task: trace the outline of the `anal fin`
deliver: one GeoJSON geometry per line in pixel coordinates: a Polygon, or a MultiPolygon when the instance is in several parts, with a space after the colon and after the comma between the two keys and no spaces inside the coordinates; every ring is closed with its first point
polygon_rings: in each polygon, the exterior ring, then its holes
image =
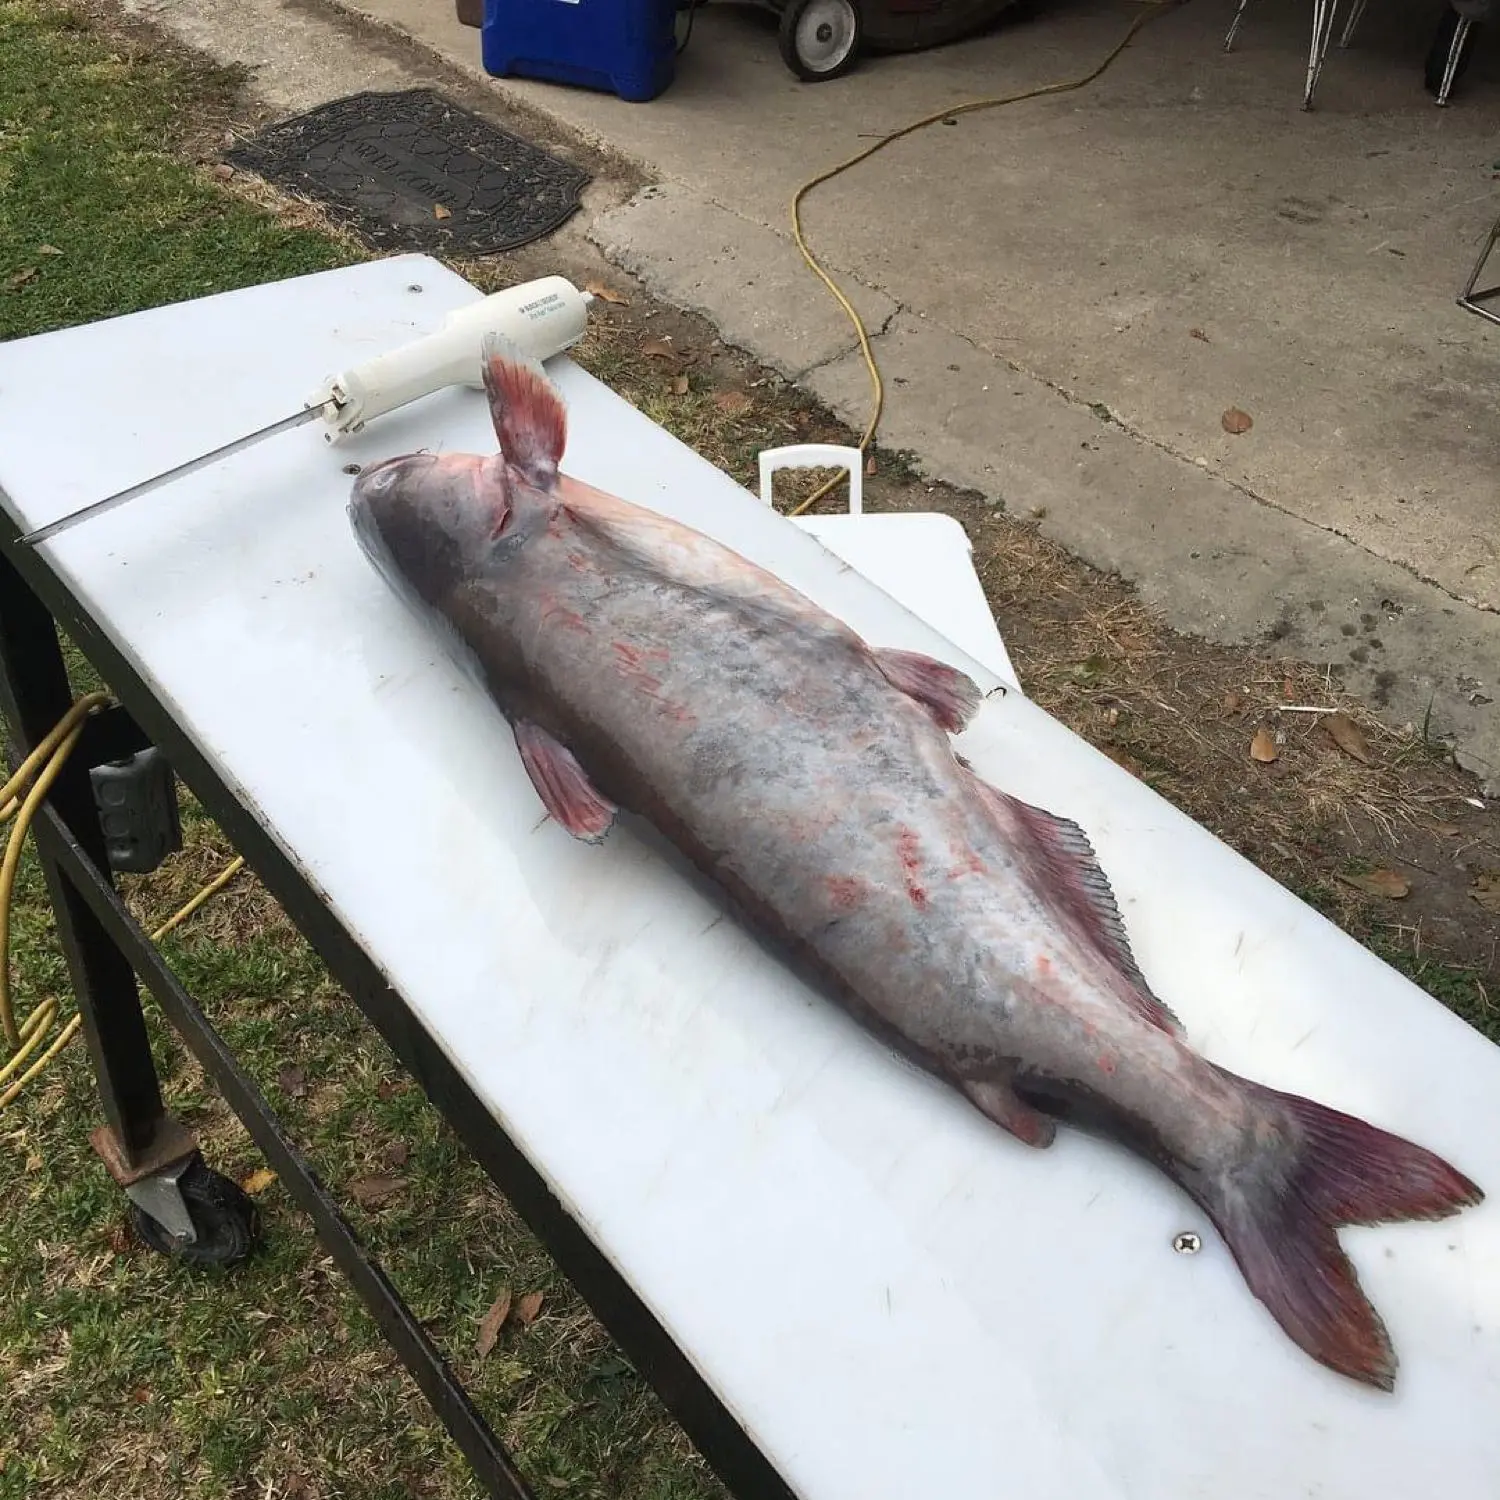
{"type": "Polygon", "coordinates": [[[924,654],[894,649],[877,649],[872,652],[877,667],[892,685],[926,707],[940,727],[953,734],[961,732],[970,722],[982,699],[979,688],[968,675],[949,665],[924,654]]]}
{"type": "Polygon", "coordinates": [[[597,791],[572,753],[543,729],[529,721],[519,721],[514,726],[516,743],[529,778],[550,815],[577,839],[593,843],[600,843],[613,822],[618,809],[597,791]]]}
{"type": "Polygon", "coordinates": [[[1051,1146],[1056,1136],[1057,1126],[1055,1121],[1022,1101],[1010,1084],[997,1080],[968,1079],[960,1081],[959,1087],[975,1106],[992,1121],[1025,1144],[1040,1149],[1051,1146]]]}

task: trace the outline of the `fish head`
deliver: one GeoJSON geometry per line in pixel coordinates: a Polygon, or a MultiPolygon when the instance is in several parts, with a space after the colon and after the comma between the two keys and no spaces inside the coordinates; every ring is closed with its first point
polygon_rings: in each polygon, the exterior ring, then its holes
{"type": "Polygon", "coordinates": [[[363,552],[393,586],[436,608],[465,580],[490,575],[518,552],[538,520],[543,520],[554,502],[501,459],[465,454],[414,453],[389,458],[365,467],[355,480],[347,508],[351,524],[363,552]]]}

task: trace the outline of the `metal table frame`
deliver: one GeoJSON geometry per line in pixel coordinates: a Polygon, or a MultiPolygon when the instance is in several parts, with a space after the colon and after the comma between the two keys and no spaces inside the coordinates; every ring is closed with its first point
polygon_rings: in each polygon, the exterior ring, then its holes
{"type": "Polygon", "coordinates": [[[33,827],[95,1074],[105,1123],[91,1140],[122,1188],[175,1170],[196,1156],[196,1142],[165,1106],[149,1046],[138,983],[142,982],[230,1105],[352,1286],[489,1493],[501,1500],[529,1500],[533,1493],[446,1361],[361,1241],[251,1078],[126,907],[114,886],[88,770],[153,744],[235,846],[499,1189],[503,1192],[724,1483],[743,1500],[790,1500],[793,1493],[634,1291],[572,1218],[299,870],[205,760],[159,700],[37,551],[17,544],[18,527],[0,508],[0,707],[12,730],[17,763],[53,727],[74,701],[57,635],[59,625],[109,685],[118,705],[92,717],[33,827]]]}
{"type": "Polygon", "coordinates": [[[1460,307],[1494,323],[1500,324],[1500,312],[1491,304],[1500,299],[1500,282],[1484,289],[1478,289],[1478,282],[1500,238],[1500,218],[1497,218],[1487,235],[1484,246],[1465,286],[1457,300],[1460,307]]]}

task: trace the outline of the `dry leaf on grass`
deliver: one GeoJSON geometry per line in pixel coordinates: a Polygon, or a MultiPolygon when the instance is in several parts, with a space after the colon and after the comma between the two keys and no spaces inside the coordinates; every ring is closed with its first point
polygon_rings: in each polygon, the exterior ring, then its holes
{"type": "Polygon", "coordinates": [[[686,374],[675,376],[671,382],[671,392],[676,395],[684,395],[688,393],[689,387],[689,379],[686,374]]]}
{"type": "Polygon", "coordinates": [[[753,404],[751,398],[743,392],[734,390],[728,390],[717,393],[713,399],[717,409],[727,415],[738,415],[748,410],[753,404]]]}
{"type": "Polygon", "coordinates": [[[595,297],[611,305],[630,306],[628,298],[602,282],[594,281],[588,281],[585,286],[584,290],[595,297]]]}
{"type": "Polygon", "coordinates": [[[235,168],[229,163],[218,163],[213,169],[213,174],[219,181],[228,181],[234,176],[235,168]]]}
{"type": "Polygon", "coordinates": [[[239,1185],[247,1195],[255,1196],[261,1193],[277,1180],[277,1173],[267,1168],[263,1167],[255,1170],[242,1179],[239,1185]]]}
{"type": "Polygon", "coordinates": [[[410,1156],[411,1147],[406,1141],[397,1139],[391,1142],[382,1154],[383,1164],[392,1169],[398,1169],[405,1166],[410,1156]]]}
{"type": "Polygon", "coordinates": [[[1370,764],[1371,757],[1368,745],[1358,726],[1347,715],[1337,712],[1323,718],[1323,726],[1336,745],[1350,756],[1364,764],[1370,764]]]}
{"type": "Polygon", "coordinates": [[[1410,882],[1398,872],[1388,869],[1378,869],[1364,874],[1338,877],[1343,883],[1365,894],[1391,899],[1401,899],[1409,894],[1410,882]]]}
{"type": "Polygon", "coordinates": [[[38,247],[38,253],[42,255],[53,256],[60,256],[64,253],[62,249],[52,244],[43,244],[38,247]]]}
{"type": "Polygon", "coordinates": [[[864,468],[864,475],[868,478],[877,476],[877,463],[873,454],[866,457],[864,468]]]}
{"type": "Polygon", "coordinates": [[[1251,742],[1249,749],[1250,756],[1258,762],[1268,764],[1278,760],[1279,750],[1271,734],[1265,727],[1258,729],[1251,742]]]}
{"type": "Polygon", "coordinates": [[[407,1092],[411,1085],[407,1079],[387,1079],[380,1082],[377,1087],[378,1097],[383,1100],[388,1100],[400,1094],[407,1092]]]}
{"type": "Polygon", "coordinates": [[[1470,892],[1474,900],[1489,913],[1500,916],[1500,871],[1483,871],[1476,878],[1470,892]]]}
{"type": "Polygon", "coordinates": [[[451,210],[444,205],[437,203],[434,207],[434,218],[438,220],[444,220],[451,217],[451,210]]]}
{"type": "Polygon", "coordinates": [[[384,1174],[378,1174],[357,1179],[349,1184],[349,1193],[363,1207],[375,1207],[385,1202],[405,1187],[404,1179],[384,1174]]]}
{"type": "Polygon", "coordinates": [[[296,1065],[287,1065],[278,1070],[277,1079],[277,1087],[290,1098],[297,1099],[305,1098],[309,1090],[304,1070],[296,1065]]]}
{"type": "Polygon", "coordinates": [[[1456,837],[1461,831],[1460,825],[1450,822],[1435,822],[1430,825],[1430,832],[1442,837],[1456,837]]]}
{"type": "Polygon", "coordinates": [[[526,1294],[519,1299],[515,1309],[517,1320],[524,1326],[529,1326],[536,1318],[541,1308],[545,1295],[539,1291],[526,1294]]]}
{"type": "Polygon", "coordinates": [[[481,1360],[492,1351],[500,1332],[509,1316],[512,1304],[512,1295],[509,1288],[503,1288],[484,1316],[480,1323],[476,1345],[476,1354],[481,1360]]]}
{"type": "Polygon", "coordinates": [[[1249,414],[1236,407],[1230,407],[1221,415],[1221,424],[1226,432],[1232,435],[1240,435],[1249,431],[1253,425],[1253,421],[1249,414]]]}
{"type": "Polygon", "coordinates": [[[1236,714],[1244,708],[1245,700],[1242,694],[1231,689],[1224,694],[1223,706],[1225,713],[1236,714]]]}
{"type": "Polygon", "coordinates": [[[19,289],[38,275],[38,269],[34,267],[28,267],[10,276],[6,283],[7,289],[12,290],[19,289]]]}
{"type": "Polygon", "coordinates": [[[1194,327],[1189,330],[1190,337],[1205,342],[1209,342],[1208,337],[1202,328],[1194,327]]]}
{"type": "Polygon", "coordinates": [[[677,352],[667,338],[655,337],[643,341],[640,345],[640,352],[649,357],[662,358],[676,360],[677,352]]]}

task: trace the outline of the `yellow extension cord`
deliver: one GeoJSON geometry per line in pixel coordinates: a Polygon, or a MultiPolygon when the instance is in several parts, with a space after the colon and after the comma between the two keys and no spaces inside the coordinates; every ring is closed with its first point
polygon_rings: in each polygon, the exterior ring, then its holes
{"type": "MultiPolygon", "coordinates": [[[[0,863],[0,1031],[11,1054],[0,1068],[0,1109],[4,1109],[79,1032],[82,1016],[74,1014],[40,1055],[33,1058],[60,1011],[59,1001],[51,995],[39,1002],[22,1023],[17,1023],[9,980],[11,914],[22,849],[31,824],[48,791],[80,737],[89,714],[112,701],[106,693],[92,693],[79,698],[0,789],[0,824],[15,820],[0,863]]],[[[238,857],[150,936],[157,942],[221,889],[244,865],[243,857],[238,857]]]]}
{"type": "MultiPolygon", "coordinates": [[[[1155,17],[1181,4],[1184,0],[1151,0],[1131,24],[1122,39],[1097,66],[1078,79],[1041,86],[1015,94],[971,101],[944,108],[885,135],[866,148],[802,185],[792,200],[792,224],[796,243],[810,269],[820,278],[854,325],[871,381],[873,402],[871,414],[858,448],[864,454],[878,427],[884,406],[884,387],[865,327],[856,309],[806,245],[801,220],[801,205],[809,192],[862,162],[894,142],[938,122],[967,114],[1085,87],[1099,77],[1127,47],[1137,31],[1155,17]]],[[[800,515],[842,482],[842,474],[829,481],[787,513],[792,516],[800,515]]]]}

